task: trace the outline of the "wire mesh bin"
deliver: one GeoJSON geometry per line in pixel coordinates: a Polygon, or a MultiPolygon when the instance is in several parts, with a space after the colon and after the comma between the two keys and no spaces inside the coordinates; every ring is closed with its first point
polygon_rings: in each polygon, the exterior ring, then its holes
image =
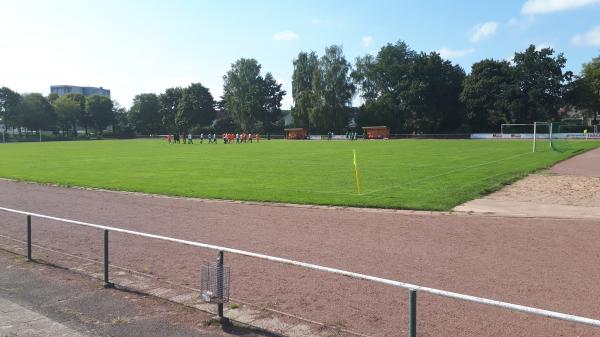
{"type": "Polygon", "coordinates": [[[203,301],[209,303],[225,303],[229,302],[230,274],[230,267],[217,264],[211,264],[205,261],[201,267],[201,296],[203,301]]]}

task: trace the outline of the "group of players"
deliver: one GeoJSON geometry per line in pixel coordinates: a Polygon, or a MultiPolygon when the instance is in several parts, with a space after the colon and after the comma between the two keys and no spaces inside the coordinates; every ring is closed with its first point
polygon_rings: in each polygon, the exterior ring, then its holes
{"type": "MultiPolygon", "coordinates": [[[[255,138],[257,144],[260,140],[260,134],[258,133],[255,134],[242,132],[244,133],[224,133],[222,137],[224,144],[243,143],[252,143],[255,138]]],[[[166,139],[169,144],[193,144],[194,136],[190,133],[188,133],[187,136],[184,134],[167,134],[166,139]]],[[[216,133],[206,133],[208,134],[201,133],[197,139],[201,145],[206,138],[209,144],[217,144],[217,137],[216,133]]]]}
{"type": "Polygon", "coordinates": [[[260,134],[258,133],[255,134],[242,132],[244,133],[235,133],[237,134],[229,133],[224,133],[223,136],[223,141],[225,144],[229,144],[238,143],[245,143],[247,142],[252,143],[254,138],[258,144],[259,140],[260,142],[260,134]]]}

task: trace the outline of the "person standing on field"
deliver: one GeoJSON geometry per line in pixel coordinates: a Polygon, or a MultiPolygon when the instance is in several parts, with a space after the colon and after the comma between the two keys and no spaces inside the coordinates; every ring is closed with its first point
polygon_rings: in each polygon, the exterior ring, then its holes
{"type": "Polygon", "coordinates": [[[252,143],[253,137],[252,133],[249,133],[248,136],[248,142],[251,143],[252,143]]]}
{"type": "Polygon", "coordinates": [[[191,133],[188,133],[187,140],[188,138],[188,144],[193,144],[192,139],[193,137],[191,133]]]}

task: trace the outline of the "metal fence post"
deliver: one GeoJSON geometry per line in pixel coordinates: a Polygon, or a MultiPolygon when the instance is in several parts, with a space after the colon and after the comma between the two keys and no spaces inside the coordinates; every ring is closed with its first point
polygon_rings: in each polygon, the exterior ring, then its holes
{"type": "Polygon", "coordinates": [[[417,312],[417,294],[416,290],[412,289],[409,289],[409,313],[408,332],[408,336],[411,337],[416,337],[417,333],[416,334],[417,328],[417,322],[416,318],[417,312]]]}
{"type": "Polygon", "coordinates": [[[32,246],[31,219],[31,215],[27,215],[27,259],[28,261],[32,261],[32,246]]]}
{"type": "Polygon", "coordinates": [[[109,232],[106,228],[104,231],[104,288],[110,288],[114,287],[114,284],[109,282],[109,239],[108,234],[109,232]]]}
{"type": "Polygon", "coordinates": [[[217,287],[218,309],[218,316],[221,323],[227,322],[224,316],[223,309],[223,303],[224,283],[223,279],[224,271],[224,251],[219,251],[217,259],[216,268],[217,276],[216,274],[217,280],[217,287]]]}

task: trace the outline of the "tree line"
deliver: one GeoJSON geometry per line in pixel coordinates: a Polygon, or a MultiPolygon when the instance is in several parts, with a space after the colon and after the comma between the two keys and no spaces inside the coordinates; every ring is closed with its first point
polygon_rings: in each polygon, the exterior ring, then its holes
{"type": "MultiPolygon", "coordinates": [[[[516,52],[511,61],[487,59],[474,63],[469,75],[458,65],[444,59],[436,52],[426,53],[413,50],[403,41],[382,46],[376,55],[359,56],[352,65],[345,57],[341,46],[328,46],[321,57],[315,52],[300,52],[293,61],[292,90],[293,105],[290,112],[294,126],[307,128],[310,133],[358,131],[361,126],[386,125],[395,133],[437,133],[497,131],[501,123],[531,123],[535,121],[561,121],[568,111],[575,111],[596,123],[600,107],[600,55],[584,65],[580,75],[565,70],[566,57],[550,48],[538,49],[532,45],[522,52],[516,52]],[[360,97],[361,105],[353,108],[352,103],[355,97],[360,97]]],[[[254,59],[241,58],[234,63],[224,76],[223,96],[217,101],[206,87],[197,82],[185,87],[172,87],[159,94],[145,93],[136,95],[129,111],[107,97],[75,94],[44,96],[38,93],[20,94],[5,87],[0,88],[0,116],[4,124],[15,131],[51,130],[60,135],[76,135],[78,130],[93,131],[101,135],[110,125],[115,135],[126,136],[168,133],[230,132],[234,130],[266,133],[281,132],[285,125],[280,103],[286,93],[270,72],[262,73],[262,66],[254,59]]]]}
{"type": "Polygon", "coordinates": [[[187,87],[172,87],[159,94],[145,93],[136,95],[129,110],[122,108],[118,103],[103,96],[84,96],[80,94],[69,94],[61,96],[52,93],[46,97],[38,93],[20,94],[6,87],[0,88],[0,117],[7,128],[12,128],[13,133],[34,132],[39,130],[52,131],[59,135],[67,137],[78,135],[78,130],[83,130],[87,134],[92,130],[98,135],[102,136],[110,125],[111,133],[116,136],[129,137],[136,134],[147,135],[170,133],[230,132],[234,130],[249,132],[282,132],[284,125],[281,104],[285,92],[270,72],[261,75],[261,65],[254,59],[242,58],[235,62],[224,77],[224,94],[220,101],[216,101],[208,89],[200,83],[193,83],[187,87]]]}
{"type": "Polygon", "coordinates": [[[277,83],[272,74],[268,72],[263,76],[261,72],[261,65],[254,59],[248,59],[242,58],[235,62],[224,76],[223,96],[217,102],[208,89],[199,83],[194,83],[185,88],[177,87],[169,88],[159,95],[148,93],[136,95],[128,115],[129,119],[135,131],[142,134],[156,134],[162,132],[190,132],[194,133],[207,132],[230,132],[235,129],[248,132],[262,132],[269,133],[283,128],[283,117],[281,107],[281,102],[285,94],[281,84],[277,83]]]}
{"type": "Polygon", "coordinates": [[[600,110],[600,56],[585,64],[579,77],[564,69],[567,60],[562,53],[555,54],[552,48],[538,49],[532,45],[522,52],[516,52],[511,61],[487,59],[474,63],[468,76],[460,66],[445,60],[436,52],[427,53],[414,51],[403,41],[381,47],[376,55],[367,55],[357,58],[353,68],[343,55],[341,47],[337,46],[328,47],[320,58],[315,52],[300,52],[293,62],[292,92],[294,104],[291,110],[296,126],[308,128],[311,133],[340,132],[354,127],[382,125],[387,126],[395,133],[436,133],[498,131],[501,123],[531,123],[535,121],[559,121],[567,117],[566,113],[573,110],[597,123],[597,115],[600,110]],[[351,101],[357,92],[363,103],[356,109],[351,108],[351,101]]]}
{"type": "Polygon", "coordinates": [[[48,130],[67,135],[77,134],[77,126],[82,127],[87,135],[88,130],[94,130],[100,134],[110,125],[114,124],[114,116],[124,110],[107,97],[99,96],[85,96],[73,93],[62,96],[51,94],[47,97],[37,93],[20,94],[6,87],[1,87],[0,92],[0,117],[6,128],[12,128],[13,133],[17,133],[44,130],[48,130]]]}

